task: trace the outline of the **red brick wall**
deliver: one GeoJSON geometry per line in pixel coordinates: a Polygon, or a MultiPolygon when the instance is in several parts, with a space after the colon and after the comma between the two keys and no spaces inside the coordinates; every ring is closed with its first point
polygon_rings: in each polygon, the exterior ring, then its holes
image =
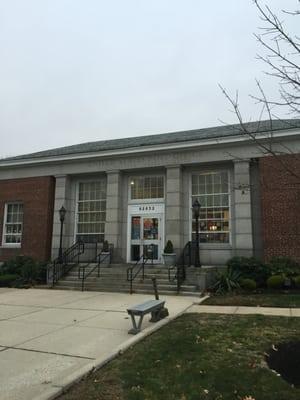
{"type": "Polygon", "coordinates": [[[285,155],[278,158],[272,156],[261,158],[259,162],[260,168],[262,203],[262,216],[263,238],[264,256],[266,260],[274,256],[288,256],[300,261],[300,154],[296,155],[285,155]]]}
{"type": "Polygon", "coordinates": [[[39,177],[35,178],[31,178],[8,180],[0,181],[0,261],[6,260],[19,254],[30,256],[38,260],[45,261],[50,259],[53,217],[55,180],[53,177],[39,177]],[[4,213],[5,203],[19,201],[23,203],[23,210],[24,214],[23,221],[23,227],[21,248],[8,248],[2,247],[2,240],[4,213]]]}

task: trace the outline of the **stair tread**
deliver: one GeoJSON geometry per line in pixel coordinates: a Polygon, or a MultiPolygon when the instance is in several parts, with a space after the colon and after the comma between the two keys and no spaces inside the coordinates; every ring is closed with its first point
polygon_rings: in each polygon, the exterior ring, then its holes
{"type": "MultiPolygon", "coordinates": [[[[108,292],[123,292],[127,293],[130,289],[130,283],[127,279],[127,271],[131,264],[112,264],[108,266],[101,266],[100,271],[100,277],[97,276],[98,273],[97,264],[91,264],[86,267],[85,271],[90,274],[86,279],[84,283],[84,290],[108,292]]],[[[168,268],[166,266],[156,264],[152,266],[150,265],[145,266],[145,275],[144,280],[139,277],[133,282],[133,293],[146,293],[153,295],[153,285],[151,278],[155,276],[157,280],[159,294],[164,294],[177,295],[177,282],[174,280],[169,280],[168,268]]],[[[55,286],[57,289],[76,290],[81,290],[82,286],[82,280],[78,278],[78,272],[81,266],[87,265],[83,263],[74,265],[68,274],[68,275],[58,281],[55,286]]],[[[196,285],[185,282],[181,285],[179,294],[186,295],[196,296],[200,293],[196,285]]]]}

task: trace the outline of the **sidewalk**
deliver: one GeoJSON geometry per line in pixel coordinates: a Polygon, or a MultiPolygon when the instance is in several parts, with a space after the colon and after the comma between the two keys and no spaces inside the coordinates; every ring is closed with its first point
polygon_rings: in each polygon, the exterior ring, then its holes
{"type": "Polygon", "coordinates": [[[127,334],[132,325],[126,310],[130,306],[144,302],[153,296],[137,294],[71,291],[39,289],[0,289],[0,400],[48,400],[54,398],[72,384],[90,371],[101,366],[122,352],[183,313],[199,298],[174,296],[163,296],[170,313],[168,317],[154,324],[149,321],[150,315],[145,318],[142,327],[142,332],[134,336],[127,334]]]}
{"type": "Polygon", "coordinates": [[[205,313],[228,314],[257,314],[271,316],[300,317],[300,308],[287,308],[265,307],[258,307],[236,306],[217,306],[203,305],[194,305],[185,312],[190,313],[205,313]]]}

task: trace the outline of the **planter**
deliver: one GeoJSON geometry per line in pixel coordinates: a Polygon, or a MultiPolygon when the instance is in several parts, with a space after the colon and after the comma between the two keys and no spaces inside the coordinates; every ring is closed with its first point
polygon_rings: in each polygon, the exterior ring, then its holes
{"type": "Polygon", "coordinates": [[[109,252],[101,252],[100,259],[100,265],[104,267],[110,267],[111,259],[111,253],[109,252]]]}
{"type": "Polygon", "coordinates": [[[162,253],[162,256],[164,260],[164,264],[167,266],[170,266],[175,265],[176,261],[176,253],[162,253]]]}

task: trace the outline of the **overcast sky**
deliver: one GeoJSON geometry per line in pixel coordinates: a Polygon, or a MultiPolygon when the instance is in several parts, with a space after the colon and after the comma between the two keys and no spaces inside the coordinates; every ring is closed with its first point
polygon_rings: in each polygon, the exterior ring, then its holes
{"type": "MultiPolygon", "coordinates": [[[[256,119],[257,109],[247,95],[255,92],[255,76],[263,81],[266,92],[271,96],[276,94],[276,82],[266,79],[262,72],[265,68],[256,58],[257,53],[264,53],[252,35],[262,24],[252,0],[150,0],[0,0],[0,157],[26,153],[56,147],[90,141],[201,128],[220,125],[220,120],[235,124],[236,120],[218,87],[219,82],[233,93],[238,87],[245,119],[256,119]]],[[[297,0],[265,0],[274,9],[296,9],[297,0]]],[[[296,17],[290,24],[291,30],[296,33],[296,17]]]]}

